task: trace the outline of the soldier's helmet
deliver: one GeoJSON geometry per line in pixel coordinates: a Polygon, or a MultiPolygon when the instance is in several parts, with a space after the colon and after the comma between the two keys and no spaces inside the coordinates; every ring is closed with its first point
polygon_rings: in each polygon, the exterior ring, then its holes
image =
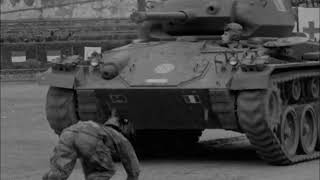
{"type": "Polygon", "coordinates": [[[241,36],[242,30],[243,32],[243,28],[240,24],[236,23],[230,23],[226,25],[224,29],[225,32],[228,32],[229,35],[231,40],[239,40],[241,36]]]}
{"type": "Polygon", "coordinates": [[[236,23],[230,23],[226,25],[224,29],[225,31],[236,32],[237,33],[241,33],[243,29],[243,28],[240,24],[236,23]]]}

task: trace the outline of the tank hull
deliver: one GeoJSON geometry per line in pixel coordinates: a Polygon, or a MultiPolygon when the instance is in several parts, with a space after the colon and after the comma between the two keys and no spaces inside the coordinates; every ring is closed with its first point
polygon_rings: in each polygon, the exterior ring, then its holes
{"type": "Polygon", "coordinates": [[[262,46],[242,48],[231,48],[220,45],[217,41],[185,40],[134,43],[105,53],[100,60],[100,66],[86,65],[78,65],[70,69],[63,67],[59,69],[53,69],[41,78],[41,81],[52,86],[73,89],[76,97],[76,110],[80,120],[93,120],[98,121],[108,119],[108,110],[117,109],[120,118],[125,122],[124,127],[132,141],[140,147],[156,138],[152,146],[159,150],[159,142],[165,142],[166,151],[171,148],[173,143],[177,147],[188,147],[177,142],[182,139],[188,139],[185,143],[196,143],[203,129],[224,129],[236,131],[246,134],[249,140],[257,149],[257,153],[266,161],[273,164],[286,165],[319,158],[319,142],[318,138],[319,110],[320,63],[317,50],[318,44],[301,41],[294,37],[269,43],[274,47],[266,48],[262,46]],[[259,54],[266,50],[270,50],[269,54],[259,54]],[[311,48],[297,48],[307,45],[311,48]],[[100,111],[105,111],[103,119],[100,111]]]}
{"type": "MultiPolygon", "coordinates": [[[[266,161],[273,164],[291,164],[313,159],[319,158],[319,114],[320,100],[319,96],[320,66],[319,61],[302,61],[298,62],[276,63],[266,64],[263,70],[251,69],[246,71],[242,69],[226,71],[229,76],[220,76],[216,64],[205,66],[199,75],[189,79],[185,77],[173,81],[168,85],[159,84],[139,85],[140,81],[135,81],[134,77],[125,79],[126,72],[111,80],[103,80],[99,73],[84,67],[78,68],[68,74],[69,78],[61,72],[49,71],[42,81],[47,81],[52,86],[59,86],[73,89],[76,97],[76,112],[80,120],[98,120],[98,106],[111,107],[117,109],[122,119],[126,119],[128,128],[134,137],[132,141],[142,145],[151,138],[170,142],[167,147],[171,147],[173,138],[176,145],[179,139],[188,137],[196,142],[203,129],[226,129],[245,133],[250,141],[257,149],[258,154],[266,161]],[[69,82],[56,84],[67,78],[69,82]],[[138,136],[140,141],[136,140],[138,136]]],[[[209,57],[221,51],[205,51],[209,57]]],[[[148,63],[142,59],[144,65],[148,67],[148,63]]],[[[161,77],[167,78],[165,74],[161,77]]],[[[160,61],[160,65],[164,64],[160,61]]]]}
{"type": "MultiPolygon", "coordinates": [[[[229,129],[232,127],[235,131],[237,127],[229,124],[229,128],[224,122],[221,123],[217,113],[219,110],[218,106],[224,102],[215,102],[220,100],[214,98],[216,94],[223,91],[215,91],[207,89],[191,89],[187,90],[183,89],[167,89],[120,89],[112,90],[108,89],[88,90],[77,90],[78,98],[87,98],[88,93],[86,92],[90,91],[91,96],[95,96],[100,101],[110,104],[111,107],[115,107],[123,117],[133,123],[135,130],[149,129],[147,130],[160,129],[174,130],[177,129],[195,129],[218,128],[222,128],[222,124],[225,124],[225,129],[229,129]]],[[[82,117],[80,114],[80,119],[87,119],[86,115],[82,117]]],[[[233,107],[230,107],[230,112],[234,110],[233,107]]],[[[231,95],[229,98],[232,99],[231,95]]],[[[224,107],[225,109],[229,107],[224,107]]]]}

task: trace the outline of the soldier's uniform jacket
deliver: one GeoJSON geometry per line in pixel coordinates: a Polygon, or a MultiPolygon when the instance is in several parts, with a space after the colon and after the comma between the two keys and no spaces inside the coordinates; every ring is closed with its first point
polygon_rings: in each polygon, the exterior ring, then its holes
{"type": "Polygon", "coordinates": [[[109,179],[115,174],[115,166],[112,157],[118,157],[122,163],[128,175],[128,180],[133,180],[138,179],[139,171],[139,162],[132,146],[128,140],[119,132],[112,127],[108,126],[103,126],[91,121],[80,122],[65,129],[61,134],[58,145],[54,148],[54,154],[50,160],[51,167],[49,172],[45,175],[44,179],[53,180],[66,180],[70,175],[75,165],[77,158],[80,158],[82,163],[84,173],[87,180],[109,179]]]}

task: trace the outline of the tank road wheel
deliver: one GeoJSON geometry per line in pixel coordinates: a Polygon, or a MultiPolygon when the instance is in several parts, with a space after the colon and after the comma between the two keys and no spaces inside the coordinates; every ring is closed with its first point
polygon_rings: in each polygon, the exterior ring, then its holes
{"type": "Polygon", "coordinates": [[[319,79],[317,78],[312,78],[308,83],[308,88],[307,88],[309,96],[313,98],[318,98],[320,93],[320,88],[319,79]]]}
{"type": "Polygon", "coordinates": [[[284,149],[288,154],[290,156],[294,156],[296,153],[299,142],[299,125],[297,117],[297,115],[294,109],[290,107],[289,107],[284,111],[283,116],[281,121],[280,132],[280,141],[284,149]]]}
{"type": "Polygon", "coordinates": [[[314,151],[317,140],[317,125],[315,112],[312,106],[308,105],[304,107],[301,117],[300,122],[300,139],[301,147],[304,153],[309,154],[313,152],[314,151]]]}
{"type": "Polygon", "coordinates": [[[291,94],[292,98],[294,101],[298,101],[299,100],[301,96],[302,88],[300,80],[293,80],[291,84],[291,94]]]}
{"type": "Polygon", "coordinates": [[[46,103],[46,116],[50,126],[55,132],[55,133],[59,135],[61,133],[64,128],[68,127],[73,124],[75,124],[78,120],[76,113],[75,102],[75,94],[74,90],[54,87],[50,87],[47,94],[46,103]]]}

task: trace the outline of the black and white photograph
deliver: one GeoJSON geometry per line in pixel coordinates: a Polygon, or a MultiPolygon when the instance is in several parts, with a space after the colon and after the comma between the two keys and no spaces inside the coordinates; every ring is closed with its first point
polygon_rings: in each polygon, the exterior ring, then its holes
{"type": "Polygon", "coordinates": [[[1,168],[0,180],[320,180],[320,0],[1,0],[0,19],[0,63],[1,168]]]}

